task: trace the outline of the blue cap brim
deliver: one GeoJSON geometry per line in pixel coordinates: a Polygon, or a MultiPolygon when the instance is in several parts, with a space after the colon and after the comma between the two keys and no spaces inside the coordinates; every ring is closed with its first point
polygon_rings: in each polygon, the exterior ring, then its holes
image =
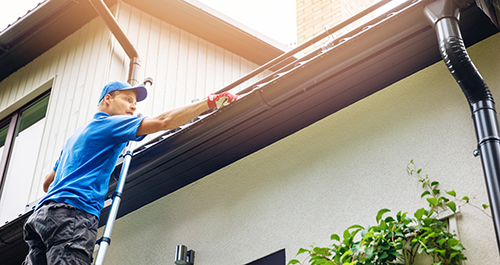
{"type": "Polygon", "coordinates": [[[99,99],[99,103],[103,99],[105,95],[110,93],[113,91],[134,89],[135,90],[137,95],[136,100],[138,102],[143,101],[147,96],[147,89],[142,85],[135,86],[133,87],[129,84],[125,82],[117,81],[113,81],[109,83],[103,88],[101,95],[99,99]]]}
{"type": "Polygon", "coordinates": [[[147,90],[144,86],[140,85],[141,86],[136,86],[128,89],[135,89],[137,93],[137,96],[136,101],[139,102],[140,102],[147,98],[147,90]]]}

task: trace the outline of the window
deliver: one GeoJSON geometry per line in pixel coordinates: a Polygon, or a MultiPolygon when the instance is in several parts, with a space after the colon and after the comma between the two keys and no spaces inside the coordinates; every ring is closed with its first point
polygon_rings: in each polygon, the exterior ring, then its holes
{"type": "Polygon", "coordinates": [[[285,255],[285,249],[281,250],[269,255],[247,264],[245,265],[285,265],[286,260],[285,255]]]}
{"type": "Polygon", "coordinates": [[[17,111],[0,124],[0,225],[17,218],[20,213],[24,213],[30,191],[40,146],[50,94],[46,93],[31,103],[17,111]]]}

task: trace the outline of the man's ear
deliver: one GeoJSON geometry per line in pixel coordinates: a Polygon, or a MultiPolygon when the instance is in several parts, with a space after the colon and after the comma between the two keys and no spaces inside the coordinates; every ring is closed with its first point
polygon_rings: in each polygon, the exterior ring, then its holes
{"type": "Polygon", "coordinates": [[[98,106],[101,108],[107,106],[105,105],[109,104],[110,95],[108,94],[106,94],[101,100],[98,106]]]}
{"type": "Polygon", "coordinates": [[[111,99],[111,95],[110,94],[106,94],[103,99],[104,101],[105,102],[109,104],[109,100],[111,99]]]}

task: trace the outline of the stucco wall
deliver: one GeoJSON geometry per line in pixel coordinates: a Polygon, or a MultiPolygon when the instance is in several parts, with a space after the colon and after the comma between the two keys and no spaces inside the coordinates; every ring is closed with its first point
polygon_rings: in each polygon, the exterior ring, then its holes
{"type": "MultiPolygon", "coordinates": [[[[196,251],[196,265],[218,264],[223,265],[244,264],[284,248],[289,262],[300,247],[307,247],[311,244],[328,245],[331,233],[342,233],[350,224],[374,225],[376,212],[382,208],[392,209],[394,214],[400,210],[411,212],[426,205],[420,197],[422,190],[416,179],[405,174],[406,165],[412,159],[433,179],[439,181],[443,190],[455,189],[459,196],[469,195],[473,204],[489,203],[479,157],[472,156],[477,144],[469,108],[466,99],[443,63],[439,62],[373,95],[198,181],[116,221],[106,260],[107,264],[173,264],[176,245],[183,244],[196,251]]],[[[473,207],[461,207],[458,221],[459,233],[469,259],[466,264],[499,264],[500,260],[491,219],[473,207]]],[[[468,49],[471,57],[490,87],[495,98],[500,98],[500,53],[500,35],[498,34],[468,49]]]]}

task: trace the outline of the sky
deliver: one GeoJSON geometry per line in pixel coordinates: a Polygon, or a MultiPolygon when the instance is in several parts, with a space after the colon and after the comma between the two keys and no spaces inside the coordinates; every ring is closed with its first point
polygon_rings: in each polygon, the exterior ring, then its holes
{"type": "Polygon", "coordinates": [[[251,28],[286,45],[296,43],[296,0],[197,0],[251,28]]]}
{"type": "Polygon", "coordinates": [[[14,23],[18,18],[23,16],[30,10],[37,6],[38,3],[44,0],[14,0],[16,1],[8,0],[0,0],[0,6],[3,8],[0,8],[0,31],[4,30],[8,25],[14,23]]]}
{"type": "MultiPolygon", "coordinates": [[[[295,4],[296,0],[225,0],[197,0],[200,2],[263,34],[276,40],[285,45],[296,43],[296,19],[295,4]]],[[[38,3],[43,2],[43,0],[0,0],[0,6],[3,6],[0,10],[0,31],[4,30],[8,25],[14,23],[18,18],[23,16],[30,10],[36,7],[38,3]]]]}

